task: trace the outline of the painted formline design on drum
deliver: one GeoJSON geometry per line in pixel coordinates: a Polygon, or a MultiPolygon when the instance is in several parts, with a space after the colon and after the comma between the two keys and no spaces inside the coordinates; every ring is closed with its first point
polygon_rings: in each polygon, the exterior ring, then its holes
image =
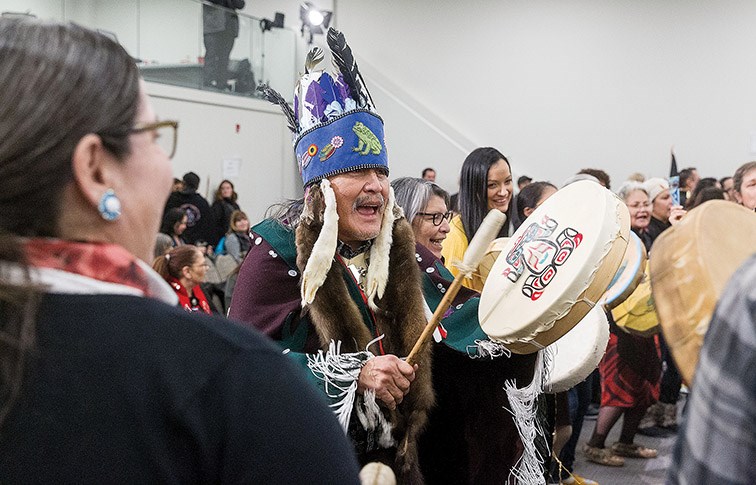
{"type": "Polygon", "coordinates": [[[481,327],[491,340],[503,343],[514,353],[527,354],[548,346],[570,330],[592,309],[603,295],[621,263],[628,244],[630,225],[629,211],[614,194],[594,182],[580,181],[561,189],[536,209],[504,247],[491,268],[481,295],[479,314],[481,327]],[[559,222],[559,229],[552,231],[552,237],[568,226],[584,236],[559,268],[546,289],[535,301],[521,290],[529,276],[533,276],[531,269],[522,263],[523,275],[514,282],[502,274],[510,265],[506,258],[533,223],[541,223],[546,216],[559,222]]]}
{"type": "MultiPolygon", "coordinates": [[[[544,313],[542,318],[544,323],[539,326],[531,333],[527,335],[505,340],[497,339],[506,344],[517,343],[533,347],[529,353],[548,348],[534,339],[552,330],[557,323],[570,315],[576,305],[581,304],[586,306],[585,315],[599,303],[600,295],[588,296],[596,291],[589,291],[597,277],[602,270],[602,265],[593,267],[590,273],[582,280],[575,279],[575,283],[584,288],[580,295],[576,299],[563,298],[561,309],[556,309],[551,313],[544,313]]],[[[629,229],[626,236],[620,226],[612,239],[601,246],[599,259],[603,262],[618,259],[619,248],[626,247],[629,242],[629,229]]],[[[622,210],[622,206],[616,206],[616,213],[617,221],[627,218],[629,223],[629,214],[622,210]]]]}
{"type": "Polygon", "coordinates": [[[559,225],[558,221],[548,215],[544,215],[540,223],[531,223],[505,258],[510,267],[505,268],[502,274],[514,283],[519,279],[526,267],[531,273],[527,278],[522,289],[522,293],[533,301],[538,300],[557,273],[557,268],[567,261],[574,250],[579,246],[583,239],[583,234],[571,227],[566,227],[556,238],[556,242],[547,239],[557,230],[559,225]]]}

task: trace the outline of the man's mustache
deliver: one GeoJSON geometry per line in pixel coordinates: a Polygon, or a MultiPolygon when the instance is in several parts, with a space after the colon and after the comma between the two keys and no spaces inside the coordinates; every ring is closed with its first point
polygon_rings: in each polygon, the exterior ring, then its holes
{"type": "Polygon", "coordinates": [[[383,209],[385,205],[385,198],[380,194],[373,196],[359,196],[353,204],[353,209],[357,210],[357,207],[362,206],[378,206],[379,211],[383,209]]]}

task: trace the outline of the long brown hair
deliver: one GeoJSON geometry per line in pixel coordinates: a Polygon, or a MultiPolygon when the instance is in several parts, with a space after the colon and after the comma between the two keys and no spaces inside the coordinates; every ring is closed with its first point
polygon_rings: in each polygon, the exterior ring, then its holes
{"type": "Polygon", "coordinates": [[[215,201],[219,201],[223,200],[222,191],[222,184],[227,183],[232,187],[232,194],[230,198],[232,202],[236,202],[238,198],[238,194],[235,192],[235,188],[233,183],[229,179],[225,179],[219,184],[215,194],[215,201]]]}
{"type": "MultiPolygon", "coordinates": [[[[83,136],[92,133],[99,135],[105,147],[119,159],[129,153],[129,133],[135,119],[138,103],[139,73],[133,60],[120,45],[100,34],[76,25],[4,18],[0,19],[0,260],[26,267],[19,237],[55,237],[58,231],[57,221],[64,208],[59,206],[63,190],[73,180],[71,160],[74,149],[83,136]]],[[[36,344],[36,311],[41,294],[32,286],[28,273],[23,282],[9,281],[6,274],[0,272],[0,427],[21,392],[26,360],[36,344]]]]}

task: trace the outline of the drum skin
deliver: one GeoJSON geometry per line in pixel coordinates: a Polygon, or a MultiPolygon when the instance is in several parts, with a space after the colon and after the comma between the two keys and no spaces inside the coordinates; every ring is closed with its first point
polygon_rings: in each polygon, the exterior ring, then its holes
{"type": "Polygon", "coordinates": [[[550,372],[546,391],[555,393],[566,391],[583,381],[598,365],[605,352],[609,339],[609,325],[603,306],[597,305],[573,328],[549,347],[552,352],[553,365],[550,372]]]}
{"type": "Polygon", "coordinates": [[[646,267],[647,256],[645,247],[640,239],[632,230],[630,233],[630,240],[622,262],[609,287],[602,298],[602,302],[605,307],[610,310],[618,306],[628,298],[635,290],[644,278],[644,270],[646,267]]]}
{"type": "Polygon", "coordinates": [[[620,265],[628,243],[630,220],[628,209],[614,194],[593,181],[578,181],[556,192],[531,214],[509,240],[491,269],[482,292],[479,309],[479,319],[482,329],[491,339],[502,343],[514,353],[529,354],[546,347],[568,332],[594,307],[606,290],[620,265]]]}
{"type": "Polygon", "coordinates": [[[692,210],[677,224],[663,232],[654,243],[652,254],[649,258],[652,291],[665,340],[671,351],[683,379],[688,386],[692,384],[701,346],[717,302],[727,282],[738,267],[756,251],[756,213],[729,201],[712,200],[692,210]]]}

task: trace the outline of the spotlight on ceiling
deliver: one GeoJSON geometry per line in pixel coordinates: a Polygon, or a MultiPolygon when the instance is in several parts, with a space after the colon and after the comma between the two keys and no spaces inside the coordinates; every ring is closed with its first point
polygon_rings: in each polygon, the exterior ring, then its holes
{"type": "Polygon", "coordinates": [[[310,2],[305,2],[300,5],[300,18],[302,25],[300,31],[303,36],[308,35],[308,44],[312,44],[313,40],[313,35],[318,34],[323,34],[328,28],[330,24],[333,12],[319,9],[310,2]]]}

